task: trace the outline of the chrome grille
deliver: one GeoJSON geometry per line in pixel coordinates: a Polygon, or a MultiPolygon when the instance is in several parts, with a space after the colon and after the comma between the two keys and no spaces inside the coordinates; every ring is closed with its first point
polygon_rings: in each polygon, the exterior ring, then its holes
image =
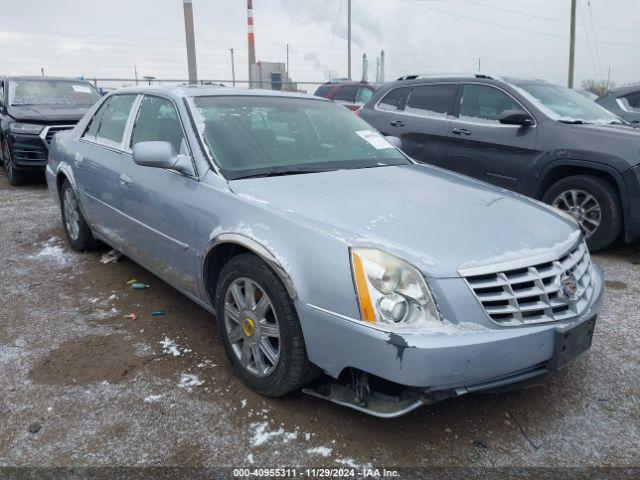
{"type": "Polygon", "coordinates": [[[74,125],[55,125],[51,126],[45,127],[44,132],[44,138],[47,144],[51,144],[53,139],[54,135],[61,131],[70,129],[74,128],[74,125]]]}
{"type": "Polygon", "coordinates": [[[593,294],[592,276],[593,272],[589,253],[584,241],[582,241],[567,253],[531,265],[475,275],[465,275],[465,279],[489,317],[497,323],[504,326],[544,323],[568,319],[577,315],[585,310],[593,294]],[[561,284],[562,278],[566,275],[574,275],[577,286],[576,292],[570,301],[565,298],[561,284]]]}

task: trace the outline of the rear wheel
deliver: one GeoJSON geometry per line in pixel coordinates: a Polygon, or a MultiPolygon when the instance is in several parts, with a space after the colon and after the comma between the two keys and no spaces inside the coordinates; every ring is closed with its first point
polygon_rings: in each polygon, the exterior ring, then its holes
{"type": "Polygon", "coordinates": [[[302,331],[295,309],[286,289],[278,277],[266,263],[253,254],[242,254],[231,259],[222,270],[216,293],[216,307],[218,327],[227,355],[233,366],[235,372],[247,386],[261,394],[272,397],[281,396],[299,389],[316,377],[320,371],[308,361],[302,331]]]}
{"type": "Polygon", "coordinates": [[[81,251],[89,250],[96,247],[97,243],[81,212],[76,195],[71,185],[68,180],[64,180],[60,192],[60,200],[63,225],[68,242],[74,250],[81,251]]]}
{"type": "Polygon", "coordinates": [[[543,197],[543,201],[573,216],[580,225],[591,250],[599,250],[607,247],[613,243],[621,233],[622,221],[617,191],[614,186],[605,180],[594,176],[586,175],[576,175],[562,179],[551,186],[543,197]]]}

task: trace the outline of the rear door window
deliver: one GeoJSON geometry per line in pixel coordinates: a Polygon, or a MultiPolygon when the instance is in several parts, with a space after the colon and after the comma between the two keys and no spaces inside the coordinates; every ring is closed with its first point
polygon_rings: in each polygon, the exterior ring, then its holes
{"type": "Polygon", "coordinates": [[[457,88],[457,84],[435,84],[433,85],[427,85],[417,86],[412,89],[408,99],[405,111],[410,113],[432,117],[445,117],[451,109],[456,94],[457,88]]]}
{"type": "Polygon", "coordinates": [[[331,93],[333,87],[331,86],[320,86],[316,91],[314,95],[319,97],[328,98],[330,93],[331,93]]]}
{"type": "Polygon", "coordinates": [[[334,100],[344,102],[355,103],[358,90],[358,86],[345,85],[347,86],[341,86],[338,90],[335,96],[334,100]]]}
{"type": "Polygon", "coordinates": [[[407,95],[408,95],[410,88],[408,87],[404,87],[402,88],[394,89],[385,96],[378,104],[378,109],[383,110],[389,111],[393,111],[402,110],[407,95]]]}
{"type": "Polygon", "coordinates": [[[104,109],[98,130],[96,136],[96,141],[106,145],[121,148],[121,147],[126,126],[132,107],[137,95],[114,95],[109,101],[108,105],[104,109]]]}
{"type": "Polygon", "coordinates": [[[518,103],[510,96],[501,90],[488,85],[470,84],[464,84],[460,104],[459,119],[467,121],[494,124],[499,124],[500,114],[506,110],[524,110],[522,106],[518,103]]]}
{"type": "Polygon", "coordinates": [[[146,96],[142,102],[132,131],[131,148],[137,143],[147,141],[165,141],[171,143],[175,153],[188,154],[187,148],[184,139],[183,131],[178,114],[174,105],[170,100],[164,98],[153,96],[146,96]]]}

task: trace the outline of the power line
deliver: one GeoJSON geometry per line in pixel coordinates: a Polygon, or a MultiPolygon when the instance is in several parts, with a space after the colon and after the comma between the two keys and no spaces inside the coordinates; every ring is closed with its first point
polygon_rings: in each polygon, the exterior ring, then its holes
{"type": "MultiPolygon", "coordinates": [[[[559,23],[566,24],[566,20],[536,15],[509,9],[492,5],[488,5],[474,0],[458,0],[462,2],[479,6],[516,15],[547,21],[559,23]]],[[[628,29],[616,27],[598,26],[597,28],[604,30],[609,30],[618,32],[622,31],[635,32],[639,32],[640,29],[628,29]]],[[[582,25],[584,27],[584,21],[582,25]]]]}
{"type": "MultiPolygon", "coordinates": [[[[405,3],[414,6],[447,15],[475,22],[493,26],[495,27],[528,33],[540,36],[564,40],[568,40],[568,37],[560,35],[551,34],[528,29],[521,28],[494,22],[484,20],[469,16],[448,11],[416,3],[409,0],[399,0],[405,3]]],[[[635,44],[619,42],[603,41],[599,43],[620,46],[628,46],[635,47],[640,46],[640,44],[635,44]]],[[[582,39],[576,39],[580,41],[585,41],[582,39]]]]}

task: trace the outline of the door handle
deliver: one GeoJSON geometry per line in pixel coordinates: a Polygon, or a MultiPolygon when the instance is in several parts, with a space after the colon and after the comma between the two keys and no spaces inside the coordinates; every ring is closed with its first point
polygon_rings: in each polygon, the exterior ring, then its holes
{"type": "Polygon", "coordinates": [[[397,120],[390,122],[390,125],[396,127],[401,127],[405,126],[404,122],[400,120],[397,120]]]}
{"type": "Polygon", "coordinates": [[[469,129],[461,128],[455,128],[451,130],[451,133],[457,135],[464,135],[466,136],[471,135],[471,131],[467,130],[469,129]]]}
{"type": "Polygon", "coordinates": [[[132,179],[125,173],[124,173],[120,175],[119,179],[119,183],[122,188],[126,189],[130,189],[132,186],[132,179]]]}

